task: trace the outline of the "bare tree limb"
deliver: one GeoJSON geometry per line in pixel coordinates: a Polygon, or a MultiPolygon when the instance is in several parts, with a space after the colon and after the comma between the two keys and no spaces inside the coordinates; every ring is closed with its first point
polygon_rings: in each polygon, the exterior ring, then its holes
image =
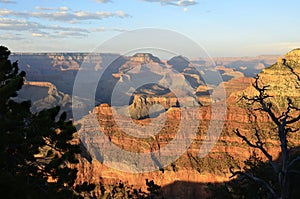
{"type": "Polygon", "coordinates": [[[270,85],[260,87],[258,82],[259,80],[259,76],[257,75],[256,79],[255,77],[255,82],[252,84],[255,89],[259,92],[259,95],[251,98],[250,98],[246,96],[241,97],[249,101],[253,103],[251,104],[258,103],[262,106],[261,107],[254,110],[259,110],[267,112],[269,116],[270,116],[272,120],[276,125],[280,125],[280,123],[274,112],[272,110],[272,103],[269,103],[265,102],[265,98],[266,99],[273,97],[265,93],[268,90],[269,86],[270,85]]]}
{"type": "Polygon", "coordinates": [[[300,156],[298,156],[295,158],[289,163],[288,168],[290,168],[296,163],[299,161],[300,161],[300,156]]]}
{"type": "MultiPolygon", "coordinates": [[[[249,97],[244,95],[241,99],[246,100],[248,105],[254,105],[251,110],[258,111],[262,111],[267,113],[271,120],[276,126],[277,135],[280,141],[281,155],[281,164],[275,163],[271,155],[264,146],[265,143],[260,139],[259,131],[255,129],[256,142],[251,141],[244,135],[240,133],[239,129],[234,130],[234,133],[244,141],[245,141],[247,145],[253,148],[258,149],[267,157],[269,163],[272,167],[275,172],[278,176],[278,183],[280,187],[280,198],[285,199],[289,197],[289,176],[288,174],[292,173],[300,175],[300,171],[296,170],[292,170],[291,168],[295,163],[300,162],[300,156],[297,157],[290,161],[290,151],[288,145],[288,134],[291,133],[298,132],[300,128],[290,125],[300,121],[300,108],[295,107],[291,99],[287,97],[287,106],[284,112],[283,111],[280,115],[276,113],[276,109],[273,108],[272,103],[269,99],[273,97],[266,92],[270,89],[270,85],[264,86],[260,86],[258,74],[253,85],[254,89],[259,93],[253,97],[249,97]]],[[[259,178],[244,172],[240,171],[233,171],[231,167],[230,171],[234,175],[230,176],[233,177],[237,175],[246,177],[260,183],[266,187],[275,198],[278,198],[273,188],[266,182],[259,178]]],[[[299,86],[300,79],[300,75],[297,74],[292,67],[284,63],[291,71],[297,78],[298,82],[297,83],[299,86]]]]}
{"type": "Polygon", "coordinates": [[[288,173],[295,174],[296,174],[300,175],[300,171],[294,170],[289,170],[288,173]]]}
{"type": "MultiPolygon", "coordinates": [[[[300,82],[300,78],[299,74],[297,74],[291,66],[285,63],[284,65],[290,69],[291,73],[295,75],[298,81],[299,82],[300,82]]],[[[291,60],[288,61],[290,62],[294,62],[296,65],[297,63],[291,60]]]]}
{"type": "Polygon", "coordinates": [[[257,139],[256,143],[255,144],[251,143],[247,137],[243,135],[239,132],[239,129],[236,129],[234,132],[237,136],[243,139],[247,144],[248,145],[253,148],[259,149],[268,159],[268,160],[271,165],[273,169],[276,173],[279,173],[279,170],[276,164],[274,163],[273,158],[267,151],[264,147],[264,143],[261,140],[257,129],[255,129],[255,135],[257,139]]]}
{"type": "Polygon", "coordinates": [[[270,192],[273,196],[274,198],[278,198],[278,197],[276,193],[272,187],[267,182],[262,179],[258,177],[256,177],[248,173],[245,173],[241,171],[233,171],[233,166],[232,168],[231,166],[230,171],[232,174],[233,175],[229,178],[232,178],[236,176],[242,176],[247,177],[247,178],[252,180],[261,184],[270,191],[270,192]]]}

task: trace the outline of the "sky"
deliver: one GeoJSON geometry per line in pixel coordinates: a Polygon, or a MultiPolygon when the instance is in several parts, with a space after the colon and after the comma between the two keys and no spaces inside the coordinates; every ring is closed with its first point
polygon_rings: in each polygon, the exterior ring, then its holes
{"type": "Polygon", "coordinates": [[[6,46],[13,52],[90,52],[102,43],[114,37],[127,31],[146,28],[154,28],[171,30],[186,36],[200,45],[212,56],[248,56],[284,54],[293,49],[300,47],[300,0],[290,0],[282,1],[276,0],[217,0],[72,0],[0,0],[0,44],[6,46]]]}

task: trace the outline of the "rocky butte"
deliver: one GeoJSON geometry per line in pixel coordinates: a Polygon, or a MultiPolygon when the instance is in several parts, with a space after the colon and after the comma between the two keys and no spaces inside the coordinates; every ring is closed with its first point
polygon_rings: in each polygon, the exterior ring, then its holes
{"type": "Polygon", "coordinates": [[[18,101],[22,101],[29,100],[32,102],[31,112],[38,112],[44,109],[46,109],[50,108],[54,106],[61,106],[61,111],[66,111],[70,117],[71,115],[71,108],[72,104],[71,100],[71,96],[60,91],[59,91],[55,85],[49,82],[26,81],[25,81],[23,86],[22,88],[18,93],[18,97],[14,100],[18,101]]]}
{"type": "MultiPolygon", "coordinates": [[[[168,198],[205,198],[209,196],[209,190],[205,188],[207,184],[228,181],[230,174],[229,170],[230,166],[242,166],[244,161],[252,154],[253,150],[234,134],[232,130],[239,128],[246,136],[251,136],[251,132],[256,126],[264,132],[263,137],[267,148],[275,159],[279,154],[278,141],[270,129],[274,127],[267,115],[259,113],[254,117],[245,104],[240,100],[243,95],[254,96],[257,92],[252,88],[253,78],[237,77],[215,87],[212,91],[217,92],[221,85],[227,90],[226,105],[226,120],[217,143],[207,156],[203,158],[199,157],[199,149],[205,139],[211,116],[211,110],[218,102],[203,103],[201,107],[194,107],[194,113],[192,110],[189,115],[183,115],[183,111],[175,97],[166,92],[161,95],[145,93],[134,93],[132,104],[128,107],[132,112],[136,111],[131,121],[122,116],[114,113],[115,107],[105,104],[99,105],[88,115],[81,120],[82,125],[79,134],[88,152],[93,151],[88,147],[97,145],[103,151],[107,145],[94,134],[97,128],[100,128],[110,142],[121,149],[136,153],[143,153],[159,151],[175,138],[182,118],[189,119],[196,118],[199,122],[198,129],[191,145],[175,162],[156,171],[132,174],[110,168],[95,158],[95,154],[89,153],[91,159],[81,158],[77,182],[86,181],[97,184],[98,188],[91,194],[95,196],[101,196],[100,185],[104,185],[108,191],[111,185],[117,182],[122,181],[137,188],[145,189],[145,179],[151,180],[163,187],[164,194],[168,198]],[[162,104],[165,108],[165,114],[158,114],[156,118],[165,117],[165,122],[156,134],[147,138],[135,137],[126,133],[126,128],[131,129],[137,126],[145,126],[151,123],[152,118],[145,117],[150,107],[157,103],[162,104]],[[115,124],[117,118],[119,125],[115,124]]],[[[272,100],[279,112],[285,106],[286,98],[290,97],[298,106],[300,97],[299,81],[300,67],[300,49],[295,49],[281,58],[274,64],[262,70],[259,75],[261,84],[270,86],[269,94],[274,96],[272,100]]],[[[148,55],[138,54],[131,60],[137,63],[148,62],[153,59],[148,55]]],[[[297,147],[300,143],[300,136],[296,134],[292,136],[290,144],[297,147]]],[[[177,66],[183,74],[192,69],[188,64],[184,67],[177,66]]],[[[201,81],[196,81],[197,85],[196,89],[200,92],[208,90],[203,90],[201,81]]],[[[126,157],[119,157],[126,167],[126,157]]],[[[153,88],[146,89],[147,93],[153,88]]],[[[175,60],[182,59],[178,56],[175,60]]],[[[140,129],[135,129],[138,134],[140,129]]],[[[152,164],[158,164],[154,160],[152,164]]]]}

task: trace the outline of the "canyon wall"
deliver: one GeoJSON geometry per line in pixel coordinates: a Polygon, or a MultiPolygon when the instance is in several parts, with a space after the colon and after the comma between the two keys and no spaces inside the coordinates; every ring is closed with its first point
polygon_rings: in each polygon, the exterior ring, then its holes
{"type": "MultiPolygon", "coordinates": [[[[199,154],[201,145],[205,142],[208,128],[219,128],[217,127],[210,127],[212,106],[217,106],[217,102],[196,108],[190,107],[189,115],[183,115],[184,109],[177,106],[168,108],[165,113],[166,119],[162,129],[153,136],[146,138],[138,138],[126,133],[126,129],[133,129],[137,125],[141,127],[150,124],[152,118],[148,118],[136,120],[129,120],[121,115],[114,115],[113,107],[103,104],[95,108],[93,112],[83,118],[82,122],[85,124],[78,133],[85,138],[83,141],[89,152],[90,143],[97,143],[100,149],[104,150],[107,145],[103,144],[103,140],[93,136],[93,131],[100,126],[102,132],[108,137],[110,142],[121,149],[135,153],[143,153],[159,151],[175,138],[178,131],[180,122],[183,118],[187,121],[193,118],[199,121],[198,129],[192,143],[186,151],[178,159],[168,166],[162,167],[153,172],[139,173],[133,174],[120,171],[110,168],[95,158],[95,154],[91,154],[91,163],[83,158],[79,168],[79,173],[77,181],[81,182],[85,180],[98,184],[112,184],[120,180],[143,190],[146,190],[145,181],[147,179],[152,180],[156,183],[164,187],[168,187],[177,182],[185,182],[174,188],[163,189],[166,197],[191,198],[196,196],[200,196],[204,198],[209,196],[209,191],[204,187],[209,183],[215,183],[228,181],[230,174],[229,170],[230,166],[236,167],[243,166],[243,161],[250,157],[254,150],[233,133],[233,130],[238,129],[253,141],[255,141],[253,136],[254,128],[259,129],[266,148],[270,152],[274,159],[278,158],[280,150],[279,143],[276,132],[271,130],[276,128],[267,114],[251,110],[241,98],[243,95],[252,96],[258,94],[251,85],[255,79],[242,77],[240,78],[234,78],[223,84],[227,92],[226,106],[226,119],[220,136],[217,143],[206,157],[200,159],[199,154]],[[92,117],[97,117],[98,124],[90,123],[92,117]],[[122,128],[117,125],[115,119],[122,124],[122,128]],[[189,192],[185,190],[193,190],[189,192]]],[[[299,81],[293,71],[299,74],[299,65],[293,65],[293,70],[291,70],[284,64],[299,61],[298,50],[292,52],[285,57],[285,61],[280,60],[269,68],[264,69],[260,75],[261,85],[270,84],[269,95],[274,95],[273,102],[276,106],[281,103],[280,107],[284,107],[286,98],[289,97],[296,102],[299,98],[299,81]]],[[[160,102],[163,106],[167,104],[177,104],[176,99],[172,100],[163,97],[157,98],[142,98],[137,95],[132,108],[140,108],[160,102]]],[[[290,136],[290,146],[299,146],[300,142],[300,136],[296,134],[290,136]]],[[[120,157],[120,161],[126,165],[128,157],[120,157]]],[[[97,196],[101,195],[97,189],[92,193],[97,196]]],[[[265,160],[265,157],[258,151],[254,151],[265,160]]],[[[164,117],[161,113],[157,118],[164,117]]],[[[218,87],[213,91],[218,93],[218,87]]],[[[139,129],[134,129],[138,135],[139,129]]],[[[188,123],[185,130],[188,131],[188,123]]],[[[183,140],[188,138],[183,136],[183,140]]],[[[294,125],[299,127],[298,123],[294,125]]]]}
{"type": "MultiPolygon", "coordinates": [[[[201,60],[187,63],[183,57],[177,57],[169,62],[157,58],[147,53],[143,53],[130,57],[121,57],[114,55],[107,59],[103,58],[92,60],[91,71],[94,73],[102,67],[101,63],[118,58],[105,73],[106,74],[99,86],[109,93],[117,81],[130,81],[135,74],[139,73],[142,65],[151,63],[153,67],[148,69],[154,73],[162,76],[159,72],[164,68],[174,67],[181,73],[194,89],[201,106],[179,107],[178,99],[167,90],[153,90],[153,87],[143,88],[132,94],[133,100],[129,107],[130,118],[113,113],[114,108],[107,104],[101,104],[78,122],[82,124],[77,139],[81,138],[83,153],[78,166],[79,171],[77,183],[86,181],[97,184],[97,188],[90,195],[101,196],[100,186],[105,185],[107,189],[116,182],[122,181],[146,191],[145,179],[149,179],[164,187],[170,187],[177,182],[186,182],[175,188],[164,189],[165,195],[171,197],[186,198],[205,197],[209,195],[209,191],[205,188],[207,184],[228,181],[230,166],[242,166],[244,161],[254,152],[232,132],[238,127],[242,133],[251,137],[254,127],[259,127],[263,132],[267,148],[275,158],[279,156],[278,142],[276,135],[268,130],[274,128],[267,115],[256,112],[257,117],[253,116],[240,100],[243,95],[255,95],[256,93],[251,86],[253,79],[242,76],[252,77],[263,69],[262,73],[260,74],[262,83],[271,84],[270,94],[282,99],[288,96],[296,100],[299,99],[299,88],[296,84],[297,77],[284,65],[288,63],[299,75],[297,65],[290,63],[298,62],[299,52],[294,50],[283,59],[279,59],[277,63],[269,68],[262,69],[272,64],[272,60],[277,60],[277,56],[250,58],[216,58],[218,67],[205,67],[206,61],[201,60]],[[101,149],[105,151],[107,146],[95,132],[100,127],[106,138],[112,144],[123,150],[135,153],[147,153],[156,152],[165,147],[177,136],[182,119],[188,121],[193,119],[198,121],[196,133],[188,149],[174,162],[164,167],[158,166],[158,170],[152,172],[138,173],[134,174],[113,169],[101,163],[87,146],[96,145],[101,149]],[[212,106],[216,106],[221,103],[223,86],[226,90],[226,120],[217,143],[208,155],[203,158],[199,157],[200,149],[207,137],[207,131],[209,127],[213,130],[219,128],[215,126],[210,127],[212,106]],[[165,123],[157,123],[151,136],[143,138],[129,135],[127,131],[129,128],[139,134],[143,134],[142,129],[156,119],[165,123]],[[205,85],[201,75],[206,74],[210,75],[219,72],[224,81],[217,85],[205,85]],[[163,108],[155,114],[155,118],[148,118],[150,108],[156,104],[161,104],[163,108]],[[219,100],[211,101],[210,96],[213,91],[216,96],[220,95],[219,100]],[[203,74],[197,72],[193,66],[200,67],[203,74]],[[189,114],[184,114],[185,109],[189,109],[189,114]]],[[[47,81],[51,83],[28,83],[23,88],[30,87],[33,95],[39,93],[34,99],[46,99],[52,103],[65,104],[69,104],[68,95],[72,93],[72,86],[79,67],[86,59],[87,54],[65,53],[55,54],[13,55],[20,60],[20,64],[27,73],[29,81],[47,81]]],[[[103,96],[103,92],[99,92],[96,96],[100,102],[108,102],[109,98],[103,96]]],[[[290,144],[296,147],[299,143],[299,137],[294,134],[290,144]]],[[[187,121],[183,126],[187,132],[194,127],[187,121]]],[[[120,157],[120,161],[125,167],[130,157],[120,157]]],[[[83,103],[79,102],[73,102],[73,106],[79,106],[83,103]]],[[[180,139],[184,141],[188,138],[183,135],[180,139]]],[[[177,151],[175,146],[169,153],[177,151]]],[[[88,83],[82,88],[89,88],[88,83]]],[[[153,161],[148,164],[159,164],[153,161]]],[[[38,107],[45,107],[41,103],[38,107]]]]}

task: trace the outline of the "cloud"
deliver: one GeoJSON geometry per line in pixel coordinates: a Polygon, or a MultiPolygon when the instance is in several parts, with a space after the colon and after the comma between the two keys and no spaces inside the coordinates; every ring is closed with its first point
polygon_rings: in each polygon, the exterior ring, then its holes
{"type": "Polygon", "coordinates": [[[46,26],[36,22],[31,22],[26,20],[22,20],[5,18],[0,18],[0,30],[3,31],[20,31],[32,33],[30,34],[35,37],[50,36],[54,36],[57,34],[68,36],[70,32],[75,32],[79,35],[82,36],[86,36],[90,31],[81,28],[75,27],[65,27],[54,25],[52,25],[46,26]]]}
{"type": "Polygon", "coordinates": [[[61,32],[56,32],[56,36],[60,37],[64,36],[62,37],[70,36],[75,37],[73,36],[78,37],[85,37],[86,35],[87,34],[75,31],[59,31],[61,32]]]}
{"type": "Polygon", "coordinates": [[[34,37],[48,37],[49,35],[50,34],[45,34],[33,32],[30,34],[34,37]]]}
{"type": "MultiPolygon", "coordinates": [[[[103,32],[107,31],[116,32],[123,32],[128,30],[117,28],[107,28],[103,27],[97,28],[87,29],[76,27],[70,27],[54,25],[45,25],[35,22],[33,22],[23,19],[24,20],[5,18],[0,18],[0,32],[3,31],[17,31],[18,33],[25,32],[29,33],[32,37],[45,38],[54,38],[77,37],[84,37],[88,36],[88,34],[95,32],[103,32]]],[[[0,33],[2,39],[6,38],[11,40],[14,38],[12,37],[7,37],[7,34],[5,37],[1,34],[0,33]]],[[[20,37],[18,37],[13,40],[19,39],[23,39],[20,37]]]]}
{"type": "Polygon", "coordinates": [[[198,4],[195,0],[179,0],[178,2],[177,0],[177,4],[176,2],[177,6],[184,6],[182,7],[192,6],[198,4]]]}
{"type": "Polygon", "coordinates": [[[13,4],[17,3],[15,2],[17,1],[5,0],[0,0],[0,3],[13,4]]]}
{"type": "Polygon", "coordinates": [[[91,29],[91,32],[103,32],[107,31],[118,32],[126,32],[127,30],[126,29],[116,28],[109,28],[102,27],[98,28],[95,28],[91,29]]]}
{"type": "Polygon", "coordinates": [[[111,0],[95,0],[99,3],[106,3],[113,2],[111,0]]]}
{"type": "Polygon", "coordinates": [[[30,30],[29,32],[31,36],[36,37],[46,38],[51,37],[51,32],[47,31],[49,32],[44,31],[41,29],[32,29],[34,30],[30,30]]]}
{"type": "Polygon", "coordinates": [[[199,3],[195,0],[141,0],[144,1],[149,2],[160,3],[162,5],[171,5],[175,6],[184,7],[192,6],[197,4],[199,3]]]}
{"type": "Polygon", "coordinates": [[[39,6],[35,7],[35,11],[17,11],[6,9],[0,9],[0,33],[6,33],[7,31],[18,32],[22,33],[24,35],[39,38],[54,38],[77,37],[85,37],[94,32],[100,32],[109,31],[122,32],[127,30],[115,28],[86,28],[86,26],[76,26],[74,23],[81,23],[87,20],[100,20],[105,18],[114,17],[123,18],[131,16],[121,11],[110,12],[106,11],[91,12],[85,11],[75,11],[65,6],[55,8],[51,7],[42,7],[39,6]],[[58,22],[69,23],[69,25],[55,25],[51,24],[45,22],[45,20],[58,22]],[[71,23],[75,25],[71,25],[71,23]]]}
{"type": "Polygon", "coordinates": [[[32,18],[41,18],[53,21],[71,22],[72,23],[84,20],[100,20],[106,18],[113,17],[117,17],[122,18],[129,17],[131,16],[127,14],[122,11],[111,12],[105,11],[90,12],[82,11],[73,11],[66,7],[54,8],[45,8],[37,7],[37,10],[42,10],[45,12],[26,12],[28,11],[18,12],[14,11],[5,9],[1,9],[0,12],[0,16],[11,16],[15,17],[32,18]]]}
{"type": "Polygon", "coordinates": [[[24,30],[29,30],[38,28],[40,25],[37,23],[30,23],[25,20],[21,20],[5,18],[0,18],[0,29],[3,30],[15,30],[19,31],[24,30]]]}
{"type": "Polygon", "coordinates": [[[6,40],[4,41],[9,40],[21,40],[25,38],[20,34],[10,33],[6,33],[4,34],[0,34],[0,40],[6,40]]]}
{"type": "Polygon", "coordinates": [[[50,8],[37,6],[35,8],[36,10],[51,11],[66,11],[70,10],[68,7],[64,6],[57,8],[50,8]]]}
{"type": "Polygon", "coordinates": [[[67,31],[70,30],[82,32],[89,32],[85,29],[74,27],[64,27],[56,25],[52,25],[46,26],[36,22],[32,22],[25,20],[14,19],[6,18],[0,18],[0,26],[1,30],[34,30],[38,29],[55,30],[63,30],[67,31]]]}

